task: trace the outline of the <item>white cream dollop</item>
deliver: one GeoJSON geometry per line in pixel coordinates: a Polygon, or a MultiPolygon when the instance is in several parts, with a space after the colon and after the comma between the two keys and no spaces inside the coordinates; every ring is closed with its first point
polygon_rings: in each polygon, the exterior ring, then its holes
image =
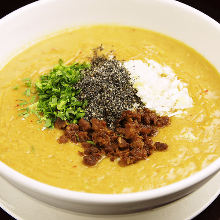
{"type": "Polygon", "coordinates": [[[179,80],[173,70],[168,66],[163,66],[155,61],[146,59],[146,63],[140,60],[132,60],[124,62],[124,66],[129,72],[135,88],[138,90],[137,94],[142,100],[146,107],[152,110],[154,110],[160,115],[164,115],[171,116],[183,113],[183,110],[189,108],[193,106],[193,101],[188,92],[187,84],[179,80]]]}

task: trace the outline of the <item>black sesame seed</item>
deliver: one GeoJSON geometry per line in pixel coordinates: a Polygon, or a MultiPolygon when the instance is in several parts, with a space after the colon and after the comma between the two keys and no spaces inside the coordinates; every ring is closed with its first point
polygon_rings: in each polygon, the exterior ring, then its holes
{"type": "Polygon", "coordinates": [[[86,112],[85,118],[89,120],[93,117],[107,121],[108,126],[112,128],[114,127],[114,123],[121,115],[122,111],[126,110],[131,109],[135,106],[137,108],[143,107],[143,104],[141,100],[137,95],[137,90],[133,86],[129,73],[123,65],[119,61],[114,58],[110,59],[104,56],[99,56],[95,55],[92,60],[91,64],[91,68],[83,74],[83,78],[76,86],[76,88],[81,90],[81,91],[78,97],[81,100],[87,100],[88,104],[85,110],[86,112]]]}

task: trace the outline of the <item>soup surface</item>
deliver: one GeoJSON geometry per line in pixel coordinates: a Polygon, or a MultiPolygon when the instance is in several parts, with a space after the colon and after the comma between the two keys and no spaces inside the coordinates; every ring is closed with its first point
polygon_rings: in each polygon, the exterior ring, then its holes
{"type": "Polygon", "coordinates": [[[44,40],[27,49],[12,59],[0,72],[0,160],[9,166],[27,176],[47,184],[72,190],[96,193],[126,193],[153,189],[167,185],[183,179],[204,168],[220,156],[220,75],[211,64],[194,50],[183,44],[173,39],[157,33],[137,28],[104,25],[87,27],[66,31],[44,40]],[[161,64],[165,64],[171,67],[181,81],[188,84],[189,95],[193,98],[193,107],[188,109],[184,114],[171,117],[171,124],[167,127],[161,129],[154,141],[161,141],[167,143],[169,147],[166,152],[156,152],[147,159],[126,167],[120,167],[117,162],[111,162],[108,157],[104,159],[94,167],[88,167],[82,164],[82,159],[78,152],[82,146],[71,143],[58,144],[57,140],[63,132],[59,129],[43,129],[43,124],[37,123],[37,118],[33,115],[25,119],[19,118],[17,108],[18,100],[22,99],[25,88],[22,83],[22,79],[28,77],[35,80],[41,75],[48,72],[61,58],[67,63],[74,61],[86,61],[92,54],[92,49],[102,44],[106,51],[113,51],[118,60],[127,60],[138,59],[144,62],[145,58],[152,59],[161,64]]]}

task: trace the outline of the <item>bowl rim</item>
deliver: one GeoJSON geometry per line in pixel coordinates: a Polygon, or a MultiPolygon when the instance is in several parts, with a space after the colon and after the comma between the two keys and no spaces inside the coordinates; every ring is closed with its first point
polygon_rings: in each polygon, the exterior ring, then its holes
{"type": "MultiPolygon", "coordinates": [[[[213,162],[205,168],[184,179],[169,185],[154,189],[138,192],[129,193],[111,194],[103,194],[83,192],[74,191],[57,187],[43,183],[26,176],[11,168],[4,163],[0,161],[0,173],[3,177],[11,182],[15,182],[19,186],[24,186],[31,191],[36,192],[41,194],[45,194],[53,198],[57,198],[58,197],[66,201],[76,201],[81,203],[104,204],[111,204],[128,203],[136,201],[141,201],[150,199],[154,199],[174,193],[185,189],[205,179],[220,170],[220,157],[213,162]]],[[[159,2],[160,2],[180,8],[186,11],[194,14],[210,24],[216,29],[220,32],[220,24],[216,21],[202,12],[192,7],[180,2],[173,0],[153,0],[159,2]]],[[[36,7],[41,6],[49,2],[56,1],[54,0],[40,0],[24,6],[14,11],[0,19],[0,26],[14,17],[26,11],[36,7]]],[[[125,0],[119,0],[122,1],[127,1],[125,0]]]]}

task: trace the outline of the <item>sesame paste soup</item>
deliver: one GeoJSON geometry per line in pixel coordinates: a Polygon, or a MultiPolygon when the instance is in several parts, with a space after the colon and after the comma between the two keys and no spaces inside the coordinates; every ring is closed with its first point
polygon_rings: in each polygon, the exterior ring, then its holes
{"type": "Polygon", "coordinates": [[[220,76],[216,69],[205,59],[195,51],[182,43],[161,34],[138,28],[102,25],[98,26],[85,27],[60,33],[55,36],[45,39],[25,50],[10,61],[0,72],[0,161],[21,173],[38,181],[66,189],[95,193],[124,193],[142,191],[161,187],[181,180],[204,168],[217,159],[220,155],[220,76]],[[55,129],[44,129],[44,123],[39,123],[35,114],[25,118],[18,116],[19,100],[24,99],[25,88],[22,80],[27,77],[34,81],[41,75],[50,71],[60,58],[66,63],[87,61],[92,54],[92,49],[102,45],[106,52],[111,51],[120,60],[126,61],[133,60],[140,60],[144,62],[148,59],[153,60],[162,65],[167,65],[173,70],[180,81],[186,84],[189,95],[193,101],[192,107],[187,108],[180,114],[172,116],[170,125],[163,128],[153,140],[164,142],[168,145],[168,150],[161,152],[155,152],[146,159],[125,167],[120,167],[116,161],[112,162],[106,157],[94,166],[90,167],[84,165],[78,151],[82,150],[81,145],[70,142],[61,145],[56,141],[62,134],[61,130],[55,129]]]}

